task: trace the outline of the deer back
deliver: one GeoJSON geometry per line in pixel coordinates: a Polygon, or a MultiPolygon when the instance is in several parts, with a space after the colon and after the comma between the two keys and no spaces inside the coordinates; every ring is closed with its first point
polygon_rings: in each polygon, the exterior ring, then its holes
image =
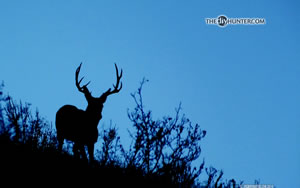
{"type": "Polygon", "coordinates": [[[79,109],[74,106],[70,105],[65,105],[59,109],[56,115],[56,122],[57,136],[66,139],[83,144],[94,143],[96,142],[98,137],[98,132],[97,127],[98,121],[96,124],[91,121],[88,114],[84,111],[79,109]]]}

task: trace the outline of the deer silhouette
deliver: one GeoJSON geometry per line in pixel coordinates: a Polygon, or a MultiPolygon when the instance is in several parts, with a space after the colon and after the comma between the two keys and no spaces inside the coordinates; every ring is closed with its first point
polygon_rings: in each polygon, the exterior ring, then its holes
{"type": "Polygon", "coordinates": [[[69,140],[74,142],[73,149],[74,156],[78,156],[87,159],[86,153],[84,147],[87,146],[90,161],[94,161],[94,145],[97,141],[98,137],[98,131],[97,127],[99,122],[102,118],[103,105],[109,95],[117,93],[122,89],[122,82],[120,85],[120,80],[122,76],[122,68],[120,74],[119,73],[117,65],[115,64],[116,73],[117,77],[116,85],[113,85],[113,90],[110,88],[99,97],[93,97],[87,87],[90,82],[82,86],[80,84],[84,77],[82,77],[78,82],[78,78],[82,62],[76,70],[75,77],[75,84],[78,90],[83,93],[88,103],[87,107],[85,111],[78,108],[72,105],[64,105],[57,111],[56,116],[56,124],[58,144],[58,149],[61,151],[65,139],[69,140]]]}

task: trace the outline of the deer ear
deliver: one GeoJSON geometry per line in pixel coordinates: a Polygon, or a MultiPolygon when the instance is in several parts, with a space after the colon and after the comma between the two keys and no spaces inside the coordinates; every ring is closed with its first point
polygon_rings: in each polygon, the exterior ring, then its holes
{"type": "Polygon", "coordinates": [[[110,88],[104,93],[108,93],[111,92],[111,88],[110,88]]]}
{"type": "Polygon", "coordinates": [[[87,86],[83,86],[83,91],[86,93],[92,93],[88,90],[87,86]]]}

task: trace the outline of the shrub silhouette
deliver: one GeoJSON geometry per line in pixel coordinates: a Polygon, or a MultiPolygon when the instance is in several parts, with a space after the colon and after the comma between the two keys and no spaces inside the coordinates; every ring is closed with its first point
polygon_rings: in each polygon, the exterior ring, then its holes
{"type": "Polygon", "coordinates": [[[199,157],[201,152],[200,142],[206,135],[206,130],[201,130],[198,124],[193,125],[188,118],[181,114],[181,104],[176,110],[175,117],[167,116],[157,120],[153,120],[152,113],[150,110],[145,110],[142,97],[142,89],[147,80],[143,79],[139,88],[132,96],[135,102],[136,106],[133,111],[128,111],[128,117],[132,122],[136,132],[131,134],[133,142],[129,150],[125,155],[126,162],[128,166],[134,166],[142,169],[147,176],[155,173],[161,176],[170,178],[173,185],[179,185],[185,187],[191,187],[204,168],[204,160],[199,168],[192,168],[191,163],[199,157]]]}
{"type": "Polygon", "coordinates": [[[33,115],[30,109],[30,104],[25,102],[25,104],[20,101],[19,103],[15,102],[10,96],[5,97],[6,104],[4,110],[7,123],[5,124],[3,123],[1,130],[3,135],[6,135],[10,139],[16,143],[21,143],[30,145],[34,148],[44,148],[42,149],[50,148],[54,148],[56,145],[56,138],[53,130],[51,125],[43,118],[39,114],[37,110],[33,115]]]}

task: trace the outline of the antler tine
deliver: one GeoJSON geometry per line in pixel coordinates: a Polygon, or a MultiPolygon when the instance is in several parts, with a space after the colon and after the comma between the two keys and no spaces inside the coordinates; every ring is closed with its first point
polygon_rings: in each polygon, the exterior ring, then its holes
{"type": "Polygon", "coordinates": [[[86,84],[81,87],[80,84],[84,78],[83,76],[78,82],[78,79],[81,68],[82,64],[81,62],[79,66],[76,70],[75,77],[75,81],[76,87],[77,87],[79,91],[84,93],[85,92],[84,88],[88,89],[86,88],[87,86],[90,82],[90,81],[86,84]]]}
{"type": "Polygon", "coordinates": [[[122,88],[122,81],[121,84],[120,84],[120,80],[122,76],[123,72],[121,68],[121,71],[119,75],[119,71],[117,65],[115,64],[116,73],[117,79],[117,81],[115,85],[113,83],[113,88],[112,92],[110,88],[106,93],[107,96],[111,94],[118,93],[122,88]],[[120,85],[120,87],[118,86],[120,85]]]}
{"type": "Polygon", "coordinates": [[[121,74],[119,76],[118,68],[115,62],[115,66],[117,77],[119,80],[122,76],[122,68],[121,70],[121,74]]]}
{"type": "Polygon", "coordinates": [[[87,87],[91,82],[90,80],[88,83],[82,86],[82,88],[87,87]]]}
{"type": "MultiPolygon", "coordinates": [[[[115,86],[113,83],[113,87],[116,88],[118,88],[119,83],[122,76],[122,68],[121,71],[120,76],[119,73],[118,68],[116,64],[115,65],[117,80],[117,82],[115,86]]],[[[121,83],[121,85],[120,90],[122,86],[122,81],[121,83]]]]}
{"type": "Polygon", "coordinates": [[[114,91],[119,92],[122,88],[122,81],[120,87],[121,88],[117,88],[119,87],[120,80],[122,76],[123,72],[121,68],[121,72],[119,76],[119,73],[118,68],[116,64],[115,65],[117,80],[117,81],[116,85],[113,85],[114,89],[114,91]]]}

